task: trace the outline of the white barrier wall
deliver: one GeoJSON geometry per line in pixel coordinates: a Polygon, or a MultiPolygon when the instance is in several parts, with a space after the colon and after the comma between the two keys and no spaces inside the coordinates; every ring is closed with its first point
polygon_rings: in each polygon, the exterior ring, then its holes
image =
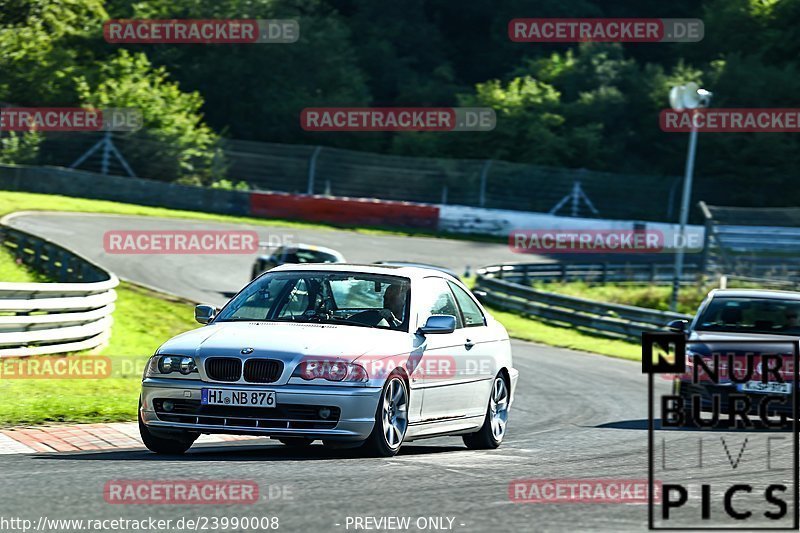
{"type": "MultiPolygon", "coordinates": [[[[547,230],[551,231],[564,230],[642,230],[659,231],[664,234],[665,251],[671,251],[678,234],[679,225],[659,222],[567,217],[540,213],[506,210],[489,209],[454,205],[439,205],[439,230],[444,231],[464,233],[487,234],[507,237],[512,230],[547,230]]],[[[702,247],[704,241],[705,227],[698,225],[687,225],[690,251],[698,251],[697,246],[702,247]]]]}
{"type": "Polygon", "coordinates": [[[68,282],[44,282],[26,283],[0,282],[0,358],[55,354],[93,349],[107,343],[110,337],[116,298],[115,287],[120,283],[117,277],[86,259],[47,240],[20,230],[8,227],[6,222],[16,214],[12,213],[0,219],[0,243],[12,250],[19,259],[55,278],[74,279],[68,282]],[[88,266],[95,274],[88,282],[82,273],[88,266]]]}

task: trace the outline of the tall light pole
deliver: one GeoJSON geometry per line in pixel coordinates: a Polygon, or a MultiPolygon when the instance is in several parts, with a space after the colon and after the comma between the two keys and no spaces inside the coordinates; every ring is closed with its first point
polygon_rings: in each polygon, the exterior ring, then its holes
{"type": "MultiPolygon", "coordinates": [[[[687,157],[686,162],[679,223],[679,240],[675,256],[673,284],[670,307],[671,311],[676,311],[683,269],[684,255],[684,248],[686,244],[686,225],[688,221],[689,209],[694,168],[697,138],[697,130],[692,119],[687,157]]],[[[682,86],[676,86],[671,89],[669,97],[671,107],[677,111],[698,109],[707,107],[710,103],[712,93],[700,88],[696,83],[692,82],[682,86]]]]}

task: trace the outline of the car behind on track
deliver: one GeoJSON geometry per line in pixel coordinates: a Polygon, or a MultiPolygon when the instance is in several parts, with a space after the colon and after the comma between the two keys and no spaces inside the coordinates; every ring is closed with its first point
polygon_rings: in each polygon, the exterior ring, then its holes
{"type": "MultiPolygon", "coordinates": [[[[345,258],[341,253],[333,249],[309,244],[298,243],[278,247],[271,253],[258,255],[253,264],[251,274],[251,279],[258,277],[261,273],[283,264],[329,263],[345,263],[345,258]]],[[[263,244],[262,247],[267,248],[263,244]]]]}
{"type": "MultiPolygon", "coordinates": [[[[749,289],[717,289],[710,292],[700,306],[694,319],[689,323],[685,321],[674,321],[669,324],[670,329],[687,333],[687,372],[674,378],[674,394],[680,397],[684,411],[683,425],[693,428],[697,423],[695,417],[691,416],[693,405],[701,412],[713,411],[712,402],[719,401],[721,413],[730,413],[733,407],[728,398],[733,394],[745,403],[747,415],[758,415],[761,409],[769,416],[791,415],[792,411],[792,345],[800,336],[800,293],[784,291],[749,289]],[[751,363],[752,375],[748,378],[747,353],[754,354],[768,354],[772,357],[779,357],[782,370],[788,377],[780,383],[771,377],[762,378],[763,368],[756,359],[751,363]],[[692,366],[698,357],[712,365],[714,352],[721,358],[722,377],[718,380],[692,380],[692,366]],[[735,372],[737,379],[732,379],[730,374],[735,372]]],[[[768,367],[774,363],[767,362],[768,367]]]]}

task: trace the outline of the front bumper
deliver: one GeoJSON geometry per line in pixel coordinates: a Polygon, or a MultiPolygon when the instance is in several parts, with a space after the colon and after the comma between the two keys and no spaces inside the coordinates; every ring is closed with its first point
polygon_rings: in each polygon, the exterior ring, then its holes
{"type": "Polygon", "coordinates": [[[154,433],[167,433],[177,431],[190,431],[200,433],[222,433],[273,436],[297,436],[317,439],[355,441],[367,439],[373,428],[381,389],[373,387],[354,387],[327,385],[280,385],[276,386],[208,383],[198,380],[158,378],[145,378],[142,387],[142,404],[140,410],[142,422],[154,433]],[[274,391],[276,395],[276,408],[211,406],[200,406],[202,388],[237,390],[274,391]],[[169,413],[163,408],[164,400],[170,400],[174,406],[169,413]],[[320,413],[321,408],[331,414],[325,419],[320,413]]]}

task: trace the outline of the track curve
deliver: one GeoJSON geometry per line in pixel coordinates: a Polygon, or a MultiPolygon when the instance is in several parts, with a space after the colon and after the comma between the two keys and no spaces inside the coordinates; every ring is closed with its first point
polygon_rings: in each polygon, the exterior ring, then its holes
{"type": "MultiPolygon", "coordinates": [[[[506,440],[497,451],[467,451],[459,438],[439,438],[411,443],[392,459],[361,459],[344,452],[333,452],[316,445],[305,451],[293,451],[267,440],[225,446],[194,447],[185,458],[159,458],[145,451],[119,451],[8,457],[2,461],[4,483],[0,484],[0,501],[17,515],[32,518],[41,514],[60,518],[220,516],[279,516],[282,531],[346,531],[347,516],[453,517],[452,531],[477,532],[528,531],[644,531],[647,523],[647,505],[593,504],[512,504],[507,491],[513,479],[647,478],[647,385],[638,363],[523,342],[513,341],[515,364],[521,373],[506,440]],[[172,478],[243,479],[257,481],[265,493],[270,485],[288,487],[292,497],[246,506],[199,506],[183,508],[107,505],[102,496],[103,485],[110,479],[172,478]]],[[[248,280],[249,256],[109,256],[102,251],[102,232],[113,229],[226,229],[231,225],[183,220],[91,215],[34,214],[15,217],[11,224],[73,248],[123,277],[190,298],[219,304],[248,280]]],[[[506,246],[471,242],[364,235],[343,231],[322,232],[286,230],[295,232],[299,239],[340,249],[350,261],[367,262],[382,259],[401,259],[431,262],[458,269],[512,259],[506,246]]],[[[711,464],[707,474],[725,473],[724,465],[711,464]]],[[[679,441],[689,442],[692,434],[680,432],[679,441]]],[[[252,226],[264,234],[271,229],[252,226]]]]}

